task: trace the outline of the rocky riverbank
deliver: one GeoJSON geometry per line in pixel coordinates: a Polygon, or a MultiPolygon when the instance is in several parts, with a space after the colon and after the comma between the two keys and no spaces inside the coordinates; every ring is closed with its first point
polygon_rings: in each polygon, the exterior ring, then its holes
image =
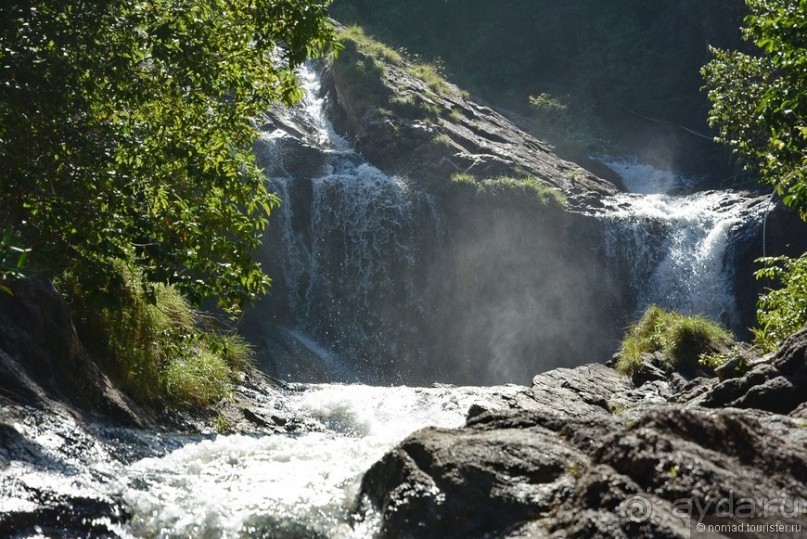
{"type": "Polygon", "coordinates": [[[129,517],[120,501],[99,490],[97,486],[113,481],[121,467],[139,459],[164,455],[186,444],[215,437],[218,432],[261,435],[315,428],[311,422],[286,408],[282,387],[257,371],[246,371],[227,399],[211,409],[169,409],[145,411],[117,389],[101,371],[76,333],[69,306],[52,285],[42,281],[20,281],[13,285],[14,295],[0,294],[0,537],[28,537],[38,534],[50,537],[118,537],[117,526],[129,517]]]}
{"type": "MultiPolygon", "coordinates": [[[[630,380],[602,363],[549,371],[535,377],[531,387],[486,396],[486,404],[470,406],[464,428],[426,428],[412,434],[364,473],[352,516],[355,529],[388,537],[686,537],[698,524],[803,526],[807,502],[807,329],[791,337],[775,355],[749,360],[744,374],[727,367],[717,377],[699,373],[687,377],[653,368],[650,356],[643,376],[630,380]]],[[[73,335],[67,309],[52,288],[41,283],[29,283],[14,297],[3,297],[0,349],[3,393],[0,400],[0,534],[10,537],[49,536],[125,537],[133,516],[115,484],[125,473],[127,489],[141,489],[127,468],[141,459],[163,458],[186,447],[195,454],[218,438],[216,430],[247,435],[243,440],[288,439],[340,426],[352,414],[339,403],[323,403],[326,416],[313,416],[310,409],[294,407],[294,388],[285,388],[257,373],[246,373],[228,400],[214,410],[194,413],[176,410],[146,413],[112,389],[73,335]],[[44,309],[25,303],[35,296],[44,309]]]]}
{"type": "MultiPolygon", "coordinates": [[[[757,362],[744,376],[723,380],[703,377],[685,378],[677,373],[638,385],[600,364],[551,371],[534,377],[532,387],[510,399],[508,410],[470,409],[466,427],[459,429],[425,429],[412,434],[364,475],[361,491],[364,511],[381,511],[384,537],[687,537],[700,530],[697,524],[802,526],[787,537],[805,537],[807,520],[807,328],[789,339],[778,353],[757,362]]],[[[770,528],[761,527],[745,537],[770,537],[770,528]]]]}

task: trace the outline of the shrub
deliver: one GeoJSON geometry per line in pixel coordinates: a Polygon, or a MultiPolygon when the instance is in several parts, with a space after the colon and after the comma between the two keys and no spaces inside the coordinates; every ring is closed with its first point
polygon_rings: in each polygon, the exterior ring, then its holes
{"type": "Polygon", "coordinates": [[[621,345],[620,354],[616,367],[619,372],[628,375],[636,374],[642,367],[642,354],[660,352],[666,362],[666,367],[679,370],[693,370],[702,358],[727,349],[734,340],[733,336],[728,330],[700,315],[689,316],[666,310],[652,304],[645,312],[639,321],[630,327],[621,345]]]}
{"type": "Polygon", "coordinates": [[[25,267],[30,249],[25,249],[17,245],[15,230],[10,229],[6,229],[0,238],[0,291],[11,295],[11,289],[4,284],[24,277],[23,271],[25,267]]]}
{"type": "Polygon", "coordinates": [[[757,279],[769,279],[778,284],[779,288],[771,289],[759,298],[757,314],[757,328],[753,329],[756,344],[766,352],[774,350],[789,336],[807,324],[807,252],[798,258],[778,257],[759,258],[764,267],[755,273],[757,279]]]}
{"type": "Polygon", "coordinates": [[[562,113],[567,110],[567,106],[559,100],[547,93],[542,93],[537,95],[531,96],[529,98],[530,107],[542,114],[550,115],[562,113]]]}
{"type": "Polygon", "coordinates": [[[453,185],[467,189],[472,187],[475,196],[485,198],[492,198],[524,203],[546,207],[563,208],[566,204],[566,199],[561,191],[531,177],[518,178],[502,177],[479,180],[469,173],[454,173],[451,178],[453,185]]]}
{"type": "Polygon", "coordinates": [[[146,282],[138,271],[119,260],[110,263],[118,271],[100,286],[96,283],[91,288],[83,284],[88,277],[73,273],[64,275],[60,283],[72,301],[78,331],[103,369],[122,390],[146,407],[173,406],[205,406],[220,400],[229,392],[229,382],[234,372],[248,367],[251,354],[249,346],[237,336],[219,334],[213,329],[200,330],[200,316],[174,286],[146,282]]]}

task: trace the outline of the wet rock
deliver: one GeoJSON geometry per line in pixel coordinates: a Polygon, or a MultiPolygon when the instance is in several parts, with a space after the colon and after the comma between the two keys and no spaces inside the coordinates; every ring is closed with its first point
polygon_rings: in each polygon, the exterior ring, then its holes
{"type": "Polygon", "coordinates": [[[731,351],[727,361],[714,369],[716,375],[720,381],[724,381],[728,379],[740,377],[749,370],[749,366],[759,361],[750,351],[740,349],[731,351]]]}
{"type": "Polygon", "coordinates": [[[247,408],[243,408],[243,414],[246,419],[251,422],[260,427],[270,427],[270,422],[260,416],[247,408]]]}
{"type": "Polygon", "coordinates": [[[425,429],[408,438],[393,452],[389,454],[366,473],[362,482],[362,491],[380,510],[384,519],[383,534],[389,537],[407,537],[411,534],[433,537],[465,537],[500,531],[522,520],[535,518],[549,509],[557,493],[570,485],[565,472],[587,460],[582,453],[560,441],[555,433],[539,427],[509,429],[455,431],[436,429],[425,429]]]}
{"type": "MultiPolygon", "coordinates": [[[[557,369],[535,377],[532,387],[511,397],[503,410],[474,410],[463,429],[428,429],[416,432],[369,470],[362,483],[361,498],[365,510],[372,508],[381,514],[385,537],[454,537],[477,536],[518,537],[648,537],[657,538],[688,537],[698,522],[741,524],[767,522],[806,525],[804,514],[792,509],[807,506],[807,430],[799,423],[803,406],[790,417],[759,410],[711,409],[700,406],[702,393],[712,391],[725,384],[743,388],[740,378],[716,384],[705,379],[678,380],[673,376],[636,385],[606,366],[593,365],[569,369],[557,369]]],[[[792,340],[765,369],[758,367],[753,386],[763,393],[790,395],[794,374],[800,372],[800,338],[792,340]],[[787,371],[791,385],[780,382],[787,371]]],[[[766,537],[764,531],[750,536],[766,537]]]]}
{"type": "Polygon", "coordinates": [[[118,505],[108,500],[90,497],[65,497],[57,499],[40,500],[41,505],[32,511],[19,511],[13,510],[0,512],[0,534],[7,538],[38,537],[61,538],[88,537],[99,539],[110,539],[124,537],[116,531],[117,525],[127,517],[118,505]]]}

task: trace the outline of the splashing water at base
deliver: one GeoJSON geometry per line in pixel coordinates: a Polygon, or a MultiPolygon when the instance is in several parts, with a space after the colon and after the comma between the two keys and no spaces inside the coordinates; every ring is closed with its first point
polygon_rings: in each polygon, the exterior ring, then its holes
{"type": "Polygon", "coordinates": [[[183,447],[161,458],[144,459],[126,469],[123,477],[114,487],[111,495],[122,498],[133,516],[124,533],[136,537],[371,537],[377,524],[373,518],[351,525],[349,521],[362,474],[387,451],[413,431],[426,426],[457,427],[463,425],[468,407],[473,403],[495,408],[503,403],[499,396],[513,394],[522,388],[516,386],[439,388],[377,387],[356,385],[311,385],[290,394],[288,405],[315,420],[323,427],[321,431],[294,435],[246,436],[222,436],[183,447]]]}

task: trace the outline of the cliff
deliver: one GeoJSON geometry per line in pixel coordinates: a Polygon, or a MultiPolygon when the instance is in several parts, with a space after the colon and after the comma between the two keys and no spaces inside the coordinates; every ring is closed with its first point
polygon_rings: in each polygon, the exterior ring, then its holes
{"type": "Polygon", "coordinates": [[[337,130],[349,133],[357,150],[371,162],[386,172],[410,178],[417,185],[440,194],[452,174],[463,173],[482,179],[502,176],[517,177],[531,176],[551,187],[559,188],[569,199],[590,193],[611,194],[619,191],[611,182],[601,179],[577,165],[557,157],[546,144],[520,129],[511,121],[445,79],[435,66],[408,61],[398,53],[364,35],[359,29],[351,28],[340,33],[345,47],[334,60],[331,69],[331,86],[338,109],[335,124],[337,130]]]}

